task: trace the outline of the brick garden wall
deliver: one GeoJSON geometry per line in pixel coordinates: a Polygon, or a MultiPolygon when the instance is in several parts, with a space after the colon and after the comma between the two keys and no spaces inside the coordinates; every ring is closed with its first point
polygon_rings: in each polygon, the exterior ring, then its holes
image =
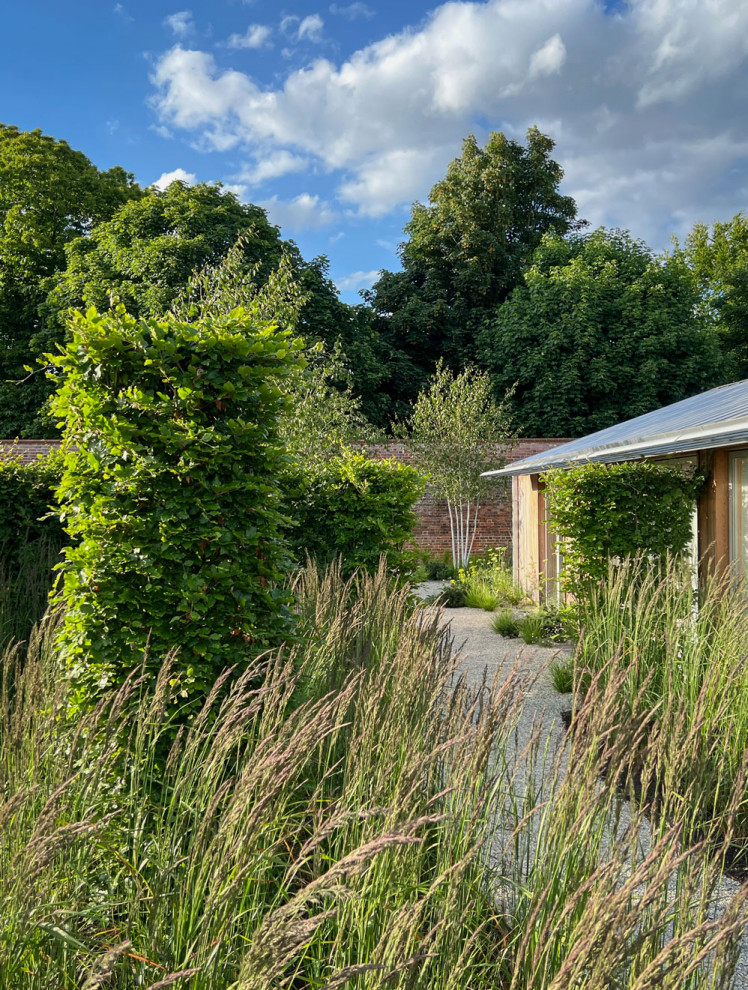
{"type": "MultiPolygon", "coordinates": [[[[510,479],[498,479],[490,484],[488,497],[479,514],[479,524],[474,546],[475,551],[495,546],[512,547],[512,512],[510,479]]],[[[436,556],[451,548],[449,520],[446,502],[428,492],[415,508],[418,520],[415,535],[415,543],[436,556]]],[[[59,447],[60,440],[0,440],[0,456],[19,456],[23,463],[31,463],[41,454],[47,454],[50,449],[59,447]]],[[[509,462],[514,462],[567,442],[567,438],[527,438],[508,451],[502,451],[509,462]]],[[[367,447],[368,454],[377,459],[393,458],[404,463],[412,461],[406,445],[396,442],[367,447]]]]}
{"type": "MultiPolygon", "coordinates": [[[[475,551],[490,547],[501,546],[512,548],[512,518],[511,479],[497,479],[489,484],[486,503],[480,507],[479,523],[474,546],[475,551]]],[[[451,550],[449,518],[445,500],[436,498],[429,491],[415,508],[418,520],[415,533],[415,544],[437,556],[441,556],[445,550],[451,550]]],[[[569,438],[526,438],[508,451],[499,448],[509,463],[518,461],[566,442],[569,438]]],[[[411,462],[411,456],[405,444],[392,442],[367,448],[369,455],[378,459],[393,458],[404,463],[411,462]]]]}

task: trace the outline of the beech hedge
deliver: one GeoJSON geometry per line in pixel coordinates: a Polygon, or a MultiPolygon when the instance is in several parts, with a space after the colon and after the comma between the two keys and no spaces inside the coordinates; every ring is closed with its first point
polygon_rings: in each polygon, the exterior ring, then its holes
{"type": "Polygon", "coordinates": [[[145,654],[151,667],[176,649],[180,673],[174,697],[202,697],[225,666],[246,663],[248,658],[286,638],[292,627],[292,615],[283,581],[290,564],[279,481],[289,462],[278,434],[278,417],[287,400],[281,383],[303,363],[300,342],[240,309],[191,324],[176,319],[134,319],[119,305],[105,314],[91,310],[73,317],[71,340],[54,362],[63,382],[53,401],[54,413],[64,426],[64,470],[58,495],[63,523],[74,544],[66,548],[57,598],[66,608],[61,644],[82,705],[116,682],[120,683],[145,654]]]}
{"type": "Polygon", "coordinates": [[[543,476],[547,504],[555,531],[563,543],[565,587],[580,596],[588,582],[602,580],[608,575],[609,561],[643,553],[653,559],[682,554],[689,545],[692,533],[691,524],[694,505],[703,484],[703,477],[688,467],[648,461],[634,461],[618,463],[588,463],[572,469],[550,471],[543,476]]]}

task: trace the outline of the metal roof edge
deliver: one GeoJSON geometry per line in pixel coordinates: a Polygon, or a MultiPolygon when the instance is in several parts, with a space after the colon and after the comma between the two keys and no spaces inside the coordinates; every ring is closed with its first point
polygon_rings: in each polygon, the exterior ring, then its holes
{"type": "Polygon", "coordinates": [[[748,417],[725,421],[716,429],[712,426],[686,432],[674,431],[653,435],[645,439],[618,446],[614,444],[579,451],[563,456],[564,445],[548,450],[549,456],[541,459],[539,455],[535,455],[538,459],[528,458],[501,469],[482,473],[482,477],[512,476],[537,473],[554,467],[567,468],[583,463],[598,462],[613,462],[658,454],[674,453],[720,446],[720,440],[725,445],[748,441],[748,417]]]}

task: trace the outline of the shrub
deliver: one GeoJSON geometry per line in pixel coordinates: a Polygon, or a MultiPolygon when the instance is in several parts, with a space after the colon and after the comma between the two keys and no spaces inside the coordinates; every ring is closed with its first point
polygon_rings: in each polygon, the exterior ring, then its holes
{"type": "Polygon", "coordinates": [[[317,463],[289,478],[289,511],[294,523],[291,538],[299,559],[308,554],[322,565],[340,557],[347,573],[360,568],[372,574],[379,566],[380,557],[385,556],[390,567],[406,575],[417,563],[417,554],[407,546],[412,537],[415,524],[414,506],[422,494],[424,485],[420,474],[412,467],[389,460],[372,460],[361,454],[348,453],[325,462],[317,463]]]}
{"type": "Polygon", "coordinates": [[[565,586],[576,595],[583,595],[588,586],[607,577],[608,561],[614,558],[622,559],[640,552],[656,558],[683,553],[690,543],[693,506],[703,483],[703,477],[694,475],[680,468],[646,461],[610,464],[588,463],[572,469],[552,471],[543,476],[546,487],[546,498],[555,531],[563,543],[565,586]]]}
{"type": "Polygon", "coordinates": [[[447,608],[457,608],[466,606],[467,589],[460,580],[448,582],[444,587],[438,597],[438,602],[447,608]]]}
{"type": "Polygon", "coordinates": [[[520,632],[518,622],[511,609],[503,609],[496,614],[492,622],[492,628],[498,634],[506,638],[515,638],[519,636],[520,632]]]}
{"type": "Polygon", "coordinates": [[[54,413],[65,423],[64,468],[59,497],[67,533],[80,542],[66,549],[62,571],[64,582],[56,598],[65,604],[64,655],[86,701],[108,685],[121,682],[147,645],[151,665],[159,665],[167,651],[179,650],[177,688],[182,694],[203,694],[223,667],[240,662],[286,636],[291,628],[287,593],[278,588],[288,561],[280,508],[279,474],[285,466],[285,454],[277,436],[277,418],[285,401],[279,383],[297,367],[299,345],[285,333],[252,319],[241,309],[189,325],[171,316],[161,320],[135,320],[120,306],[108,313],[74,314],[71,340],[54,362],[65,380],[54,399],[54,413]]]}
{"type": "Polygon", "coordinates": [[[526,644],[541,644],[546,641],[546,634],[542,615],[538,612],[531,612],[518,621],[518,626],[520,635],[526,644]]]}
{"type": "Polygon", "coordinates": [[[59,483],[62,470],[62,457],[55,452],[24,465],[18,457],[0,458],[0,644],[4,645],[12,639],[24,639],[29,635],[32,625],[41,618],[45,610],[54,575],[53,569],[66,538],[58,513],[52,509],[55,504],[54,493],[59,483]]]}

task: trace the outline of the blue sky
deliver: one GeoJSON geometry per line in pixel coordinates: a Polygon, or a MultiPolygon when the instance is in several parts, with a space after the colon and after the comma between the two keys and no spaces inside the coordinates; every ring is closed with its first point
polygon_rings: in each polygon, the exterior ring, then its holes
{"type": "Polygon", "coordinates": [[[520,139],[534,122],[557,141],[556,157],[567,171],[563,189],[576,197],[581,214],[592,223],[624,226],[659,249],[698,220],[726,219],[748,205],[748,3],[743,0],[491,0],[433,5],[414,0],[290,1],[282,6],[262,0],[75,2],[27,1],[6,6],[4,55],[0,68],[0,120],[27,129],[38,127],[84,151],[101,169],[121,163],[145,185],[175,174],[200,181],[222,181],[247,201],[260,203],[307,257],[324,252],[345,298],[353,302],[379,269],[397,267],[396,248],[413,199],[425,199],[470,130],[482,140],[494,128],[520,139]]]}

